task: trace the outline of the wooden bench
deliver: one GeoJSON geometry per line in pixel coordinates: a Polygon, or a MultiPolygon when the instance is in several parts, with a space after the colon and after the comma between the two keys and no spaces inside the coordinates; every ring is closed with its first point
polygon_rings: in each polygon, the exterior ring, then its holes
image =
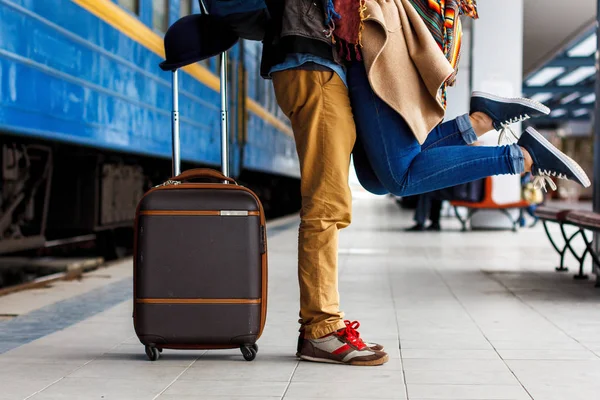
{"type": "MultiPolygon", "coordinates": [[[[572,211],[567,214],[566,218],[567,222],[580,228],[582,231],[587,229],[597,234],[600,233],[600,214],[589,211],[572,211]]],[[[593,240],[588,239],[584,231],[581,235],[586,245],[586,253],[590,254],[596,267],[600,266],[600,257],[598,253],[594,248],[593,244],[593,240]]],[[[596,273],[596,287],[600,287],[600,273],[596,273]]]]}
{"type": "Polygon", "coordinates": [[[579,273],[573,277],[579,280],[589,279],[587,275],[583,273],[584,266],[587,250],[580,255],[574,250],[571,244],[577,236],[582,236],[586,241],[585,233],[583,229],[568,220],[568,216],[574,211],[570,209],[560,209],[544,206],[539,206],[534,213],[542,223],[547,236],[551,244],[560,256],[560,261],[559,266],[554,269],[561,272],[570,270],[565,265],[565,256],[568,250],[575,258],[579,263],[579,273]],[[564,244],[562,247],[557,244],[548,227],[548,223],[555,223],[559,225],[564,244]],[[577,231],[573,233],[569,236],[566,232],[565,225],[571,225],[577,227],[577,231]]]}
{"type": "Polygon", "coordinates": [[[492,197],[492,177],[487,177],[485,180],[484,192],[483,199],[479,202],[451,201],[450,204],[454,209],[456,217],[458,218],[462,225],[462,231],[467,231],[467,226],[476,212],[483,210],[497,210],[503,213],[509,219],[512,224],[512,229],[515,233],[518,229],[520,219],[523,218],[523,210],[532,205],[528,202],[523,200],[513,203],[499,204],[494,201],[492,197]],[[463,219],[458,210],[459,207],[467,208],[468,212],[467,217],[463,219]],[[519,209],[519,218],[515,219],[509,211],[511,209],[519,209]]]}

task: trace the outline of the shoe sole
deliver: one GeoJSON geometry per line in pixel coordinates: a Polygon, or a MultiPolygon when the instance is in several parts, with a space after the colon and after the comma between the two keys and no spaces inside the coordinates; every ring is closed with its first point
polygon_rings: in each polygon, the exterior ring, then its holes
{"type": "Polygon", "coordinates": [[[377,366],[382,365],[389,361],[389,355],[386,354],[385,356],[379,359],[368,361],[357,361],[343,362],[330,359],[321,358],[299,355],[299,358],[308,361],[324,363],[343,365],[362,366],[377,366]]]}
{"type": "Polygon", "coordinates": [[[506,103],[516,103],[525,106],[530,107],[538,111],[543,114],[548,115],[551,110],[546,106],[541,103],[531,99],[523,98],[510,98],[502,97],[495,95],[477,91],[472,92],[472,97],[480,97],[499,102],[506,103]]]}
{"type": "MultiPolygon", "coordinates": [[[[371,351],[382,352],[384,351],[384,347],[383,346],[379,349],[378,349],[374,347],[369,347],[369,348],[371,351]]],[[[301,356],[302,355],[298,352],[295,353],[296,357],[300,358],[301,356]]]]}
{"type": "Polygon", "coordinates": [[[585,172],[578,163],[568,156],[560,151],[538,132],[530,127],[525,130],[548,150],[563,162],[568,165],[572,167],[573,172],[582,185],[586,188],[592,185],[585,172]]]}

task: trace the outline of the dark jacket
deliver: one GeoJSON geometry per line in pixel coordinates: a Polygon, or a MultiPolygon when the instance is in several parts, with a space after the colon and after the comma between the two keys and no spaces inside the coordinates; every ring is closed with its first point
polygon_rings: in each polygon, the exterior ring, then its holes
{"type": "MultiPolygon", "coordinates": [[[[331,38],[327,36],[327,28],[325,21],[324,0],[265,0],[266,9],[255,11],[246,11],[224,15],[218,15],[243,38],[253,40],[263,40],[263,51],[261,67],[261,75],[267,79],[271,67],[282,62],[288,54],[299,53],[306,53],[318,56],[334,62],[341,62],[332,44],[331,38]]],[[[209,10],[212,14],[217,13],[219,4],[235,2],[237,0],[212,0],[209,10]]]]}

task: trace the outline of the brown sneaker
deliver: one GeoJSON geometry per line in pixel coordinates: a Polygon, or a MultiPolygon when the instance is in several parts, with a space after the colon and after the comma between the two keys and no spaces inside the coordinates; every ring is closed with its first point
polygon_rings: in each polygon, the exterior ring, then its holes
{"type": "Polygon", "coordinates": [[[389,356],[385,352],[376,350],[367,346],[360,337],[356,329],[359,325],[357,321],[352,322],[346,321],[346,328],[340,330],[319,339],[303,339],[299,341],[299,346],[297,355],[302,359],[317,362],[367,366],[375,366],[384,364],[389,360],[389,356]]]}
{"type": "MultiPolygon", "coordinates": [[[[356,330],[361,324],[357,321],[350,322],[350,321],[345,319],[346,329],[352,329],[355,336],[360,337],[360,333],[356,330]]],[[[369,348],[374,351],[384,351],[384,346],[380,344],[373,342],[364,342],[367,346],[369,348]]],[[[296,356],[300,357],[300,351],[302,346],[302,342],[305,340],[303,331],[302,330],[300,336],[299,334],[296,356]]]]}

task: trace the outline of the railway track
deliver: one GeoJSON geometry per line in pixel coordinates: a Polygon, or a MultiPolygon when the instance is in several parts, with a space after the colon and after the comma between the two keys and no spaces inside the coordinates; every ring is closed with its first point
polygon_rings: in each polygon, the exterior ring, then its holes
{"type": "Polygon", "coordinates": [[[15,292],[44,287],[58,281],[81,279],[85,273],[99,268],[129,256],[132,251],[132,246],[109,240],[105,237],[89,234],[64,239],[47,241],[44,246],[38,249],[9,254],[0,256],[0,297],[15,292]]]}

